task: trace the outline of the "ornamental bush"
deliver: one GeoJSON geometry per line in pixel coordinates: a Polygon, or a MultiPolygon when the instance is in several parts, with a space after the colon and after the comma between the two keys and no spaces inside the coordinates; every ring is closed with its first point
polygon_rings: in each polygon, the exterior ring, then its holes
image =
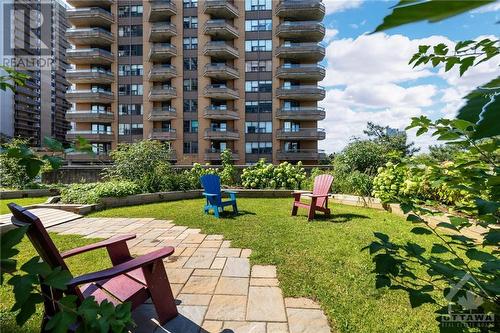
{"type": "Polygon", "coordinates": [[[284,162],[276,166],[270,163],[266,163],[264,159],[261,159],[254,165],[244,169],[241,176],[242,185],[246,188],[255,189],[261,189],[268,188],[277,189],[281,188],[288,189],[296,189],[301,188],[301,184],[306,180],[306,174],[301,162],[298,162],[297,165],[293,165],[288,162],[284,162]]]}
{"type": "Polygon", "coordinates": [[[141,193],[141,188],[133,182],[127,181],[106,181],[108,182],[80,184],[72,184],[65,188],[61,192],[61,199],[63,203],[93,204],[98,203],[102,198],[109,197],[123,197],[141,193]]]}

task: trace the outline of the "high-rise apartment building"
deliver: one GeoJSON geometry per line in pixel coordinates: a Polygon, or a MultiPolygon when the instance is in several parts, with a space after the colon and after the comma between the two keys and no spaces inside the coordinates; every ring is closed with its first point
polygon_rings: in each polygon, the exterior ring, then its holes
{"type": "Polygon", "coordinates": [[[70,140],[80,136],[89,140],[97,153],[104,154],[118,144],[149,138],[164,141],[172,148],[172,161],[182,165],[197,162],[217,163],[220,159],[220,152],[227,148],[231,150],[236,164],[257,162],[261,157],[273,162],[302,160],[305,164],[314,164],[322,157],[317,142],[325,137],[324,131],[318,128],[317,122],[326,116],[317,103],[325,97],[325,90],[318,85],[326,72],[318,63],[323,59],[326,49],[320,44],[326,31],[321,21],[326,11],[321,0],[250,0],[240,1],[216,0],[150,1],[128,0],[67,0],[75,9],[69,9],[67,16],[73,27],[67,31],[67,37],[75,47],[66,53],[74,67],[67,76],[74,86],[66,95],[74,107],[66,116],[73,126],[67,136],[70,140]]]}
{"type": "Polygon", "coordinates": [[[66,133],[70,128],[70,123],[65,119],[66,111],[72,106],[66,101],[65,94],[70,84],[65,78],[65,73],[69,65],[66,61],[66,49],[69,45],[65,37],[65,32],[69,26],[65,18],[66,12],[65,4],[57,0],[14,0],[1,3],[0,14],[3,19],[3,32],[0,37],[2,63],[15,69],[29,76],[24,86],[15,85],[15,92],[7,91],[0,91],[1,107],[1,135],[3,139],[17,137],[29,140],[32,146],[42,146],[44,137],[52,137],[65,142],[66,133]],[[50,66],[45,66],[44,61],[50,57],[56,62],[50,66]],[[10,32],[9,36],[4,32],[10,32]]]}

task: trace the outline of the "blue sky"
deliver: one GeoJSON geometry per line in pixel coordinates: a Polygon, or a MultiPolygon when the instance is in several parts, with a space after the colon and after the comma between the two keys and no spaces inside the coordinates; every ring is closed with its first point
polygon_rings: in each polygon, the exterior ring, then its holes
{"type": "MultiPolygon", "coordinates": [[[[328,152],[340,151],[353,136],[361,136],[366,121],[374,121],[381,124],[403,129],[409,122],[411,116],[425,114],[432,118],[445,117],[452,117],[462,102],[461,97],[476,86],[486,82],[499,74],[498,62],[479,66],[460,78],[455,71],[444,73],[442,69],[422,68],[412,69],[406,64],[420,44],[435,44],[442,42],[451,45],[458,40],[473,39],[483,36],[498,36],[500,16],[500,1],[495,4],[436,23],[423,22],[404,26],[368,36],[391,10],[396,1],[351,0],[347,1],[331,0],[324,0],[327,8],[327,14],[324,20],[327,31],[325,42],[327,46],[327,55],[323,63],[327,68],[327,77],[320,84],[327,87],[327,97],[321,104],[327,109],[327,119],[319,124],[327,129],[327,139],[319,145],[328,152]]],[[[424,150],[430,144],[436,143],[429,137],[421,137],[415,140],[424,150]]]]}

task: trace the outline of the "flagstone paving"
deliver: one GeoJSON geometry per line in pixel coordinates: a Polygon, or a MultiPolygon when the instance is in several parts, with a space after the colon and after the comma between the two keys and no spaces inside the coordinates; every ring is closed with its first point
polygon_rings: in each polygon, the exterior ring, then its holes
{"type": "Polygon", "coordinates": [[[179,315],[162,327],[157,323],[154,308],[151,303],[144,304],[133,312],[133,317],[136,324],[135,332],[207,333],[327,333],[331,331],[326,317],[318,304],[307,298],[284,298],[277,277],[275,266],[250,265],[249,258],[252,250],[248,249],[231,248],[229,240],[224,240],[222,235],[205,235],[199,230],[176,225],[171,221],[157,220],[146,218],[83,218],[47,228],[49,231],[64,234],[78,234],[88,238],[105,238],[122,234],[135,234],[137,238],[127,242],[133,255],[139,255],[147,253],[164,246],[175,246],[175,253],[164,261],[171,286],[178,305],[179,315]]]}

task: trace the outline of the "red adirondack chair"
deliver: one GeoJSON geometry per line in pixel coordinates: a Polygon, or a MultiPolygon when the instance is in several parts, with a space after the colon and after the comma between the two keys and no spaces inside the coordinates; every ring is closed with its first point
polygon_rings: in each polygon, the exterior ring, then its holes
{"type": "Polygon", "coordinates": [[[308,210],[308,221],[314,219],[315,215],[315,211],[323,211],[328,217],[330,214],[330,210],[328,207],[328,193],[331,187],[333,180],[333,176],[326,174],[315,177],[314,181],[313,192],[297,191],[293,192],[294,200],[292,210],[292,216],[297,215],[298,207],[307,208],[308,210]],[[300,201],[302,195],[307,196],[311,198],[311,203],[305,203],[300,201]]]}
{"type": "MultiPolygon", "coordinates": [[[[53,268],[60,267],[65,270],[69,270],[63,259],[85,252],[101,248],[106,248],[112,263],[113,267],[108,269],[75,277],[69,282],[66,293],[76,295],[80,301],[88,297],[94,297],[97,302],[107,300],[114,304],[118,304],[122,302],[131,302],[133,309],[144,303],[147,299],[151,298],[156,310],[160,324],[164,324],[178,314],[177,309],[162,259],[171,255],[174,251],[174,247],[166,247],[136,258],[131,257],[126,241],[135,238],[135,235],[127,235],[117,236],[100,242],[77,248],[62,253],[58,251],[39,218],[24,208],[10,202],[8,206],[13,215],[12,222],[17,227],[28,226],[27,235],[43,261],[53,268]]],[[[54,315],[58,312],[58,304],[46,299],[44,303],[45,310],[42,326],[54,315]]],[[[48,289],[43,291],[54,296],[56,300],[62,297],[60,291],[48,289]]]]}

